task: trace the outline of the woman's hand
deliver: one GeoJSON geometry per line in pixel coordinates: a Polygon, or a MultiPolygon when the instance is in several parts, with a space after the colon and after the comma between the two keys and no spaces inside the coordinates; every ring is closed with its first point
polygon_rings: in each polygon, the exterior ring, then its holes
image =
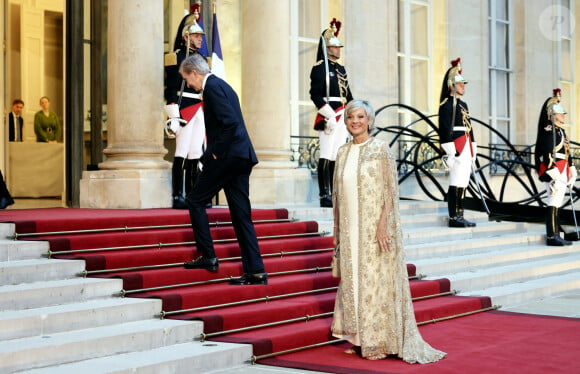
{"type": "Polygon", "coordinates": [[[388,235],[387,231],[386,224],[380,224],[383,222],[380,222],[377,230],[377,234],[376,239],[378,242],[380,247],[383,252],[386,252],[391,250],[394,243],[394,241],[392,237],[388,235]]]}

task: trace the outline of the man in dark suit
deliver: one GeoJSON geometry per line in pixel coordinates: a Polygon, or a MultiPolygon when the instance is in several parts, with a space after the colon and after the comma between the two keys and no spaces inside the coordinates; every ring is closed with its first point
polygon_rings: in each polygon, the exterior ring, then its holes
{"type": "Polygon", "coordinates": [[[23,127],[22,110],[25,103],[20,99],[14,99],[12,106],[12,112],[9,113],[9,142],[22,142],[22,131],[23,127]]]}
{"type": "Polygon", "coordinates": [[[241,277],[230,280],[230,284],[244,285],[249,284],[267,284],[267,277],[260,252],[254,227],[251,217],[251,206],[249,198],[249,178],[253,167],[258,161],[244,122],[238,97],[234,90],[223,80],[212,74],[206,60],[200,54],[193,54],[181,63],[180,72],[189,87],[202,92],[207,141],[207,147],[200,160],[202,171],[186,200],[188,207],[197,247],[203,256],[184,264],[187,269],[204,269],[216,272],[219,266],[210,232],[206,206],[207,201],[223,189],[227,199],[233,225],[240,248],[244,273],[241,277]]]}

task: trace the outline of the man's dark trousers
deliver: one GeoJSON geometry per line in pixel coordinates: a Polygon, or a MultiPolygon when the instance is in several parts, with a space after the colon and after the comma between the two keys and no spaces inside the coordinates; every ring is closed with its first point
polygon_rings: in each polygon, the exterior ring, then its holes
{"type": "Polygon", "coordinates": [[[206,208],[206,203],[222,189],[226,196],[234,229],[240,246],[244,273],[264,273],[264,267],[258,245],[255,231],[251,216],[251,206],[249,198],[249,178],[253,165],[251,160],[234,157],[227,157],[223,159],[210,159],[206,161],[196,183],[187,197],[187,203],[197,248],[205,258],[212,258],[216,256],[211,236],[206,208]]]}

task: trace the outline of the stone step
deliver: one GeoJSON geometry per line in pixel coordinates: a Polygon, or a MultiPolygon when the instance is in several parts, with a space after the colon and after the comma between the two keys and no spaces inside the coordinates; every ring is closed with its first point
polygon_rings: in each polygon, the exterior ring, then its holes
{"type": "Polygon", "coordinates": [[[7,222],[4,222],[0,223],[0,243],[4,240],[12,240],[13,237],[15,232],[15,224],[13,223],[7,222]]]}
{"type": "MultiPolygon", "coordinates": [[[[64,374],[104,374],[108,373],[123,374],[146,373],[170,373],[175,374],[206,373],[224,370],[234,367],[239,367],[248,362],[252,354],[252,346],[248,344],[235,344],[209,341],[203,342],[196,341],[143,351],[122,354],[43,368],[26,371],[30,374],[51,374],[55,373],[64,374]]],[[[254,366],[248,366],[249,374],[254,366]]]]}
{"type": "Polygon", "coordinates": [[[120,324],[44,335],[36,337],[10,340],[0,342],[0,372],[9,372],[62,364],[95,358],[116,355],[136,351],[141,351],[188,342],[201,333],[203,323],[199,321],[187,321],[150,319],[143,321],[131,322],[120,324]]]}
{"type": "Polygon", "coordinates": [[[105,298],[118,295],[122,289],[123,280],[119,279],[88,278],[72,278],[74,279],[56,280],[13,285],[8,285],[0,286],[0,309],[1,311],[26,309],[84,301],[96,298],[105,298]]]}
{"type": "MultiPolygon", "coordinates": [[[[13,261],[29,259],[38,259],[47,255],[49,248],[49,243],[45,241],[19,241],[4,239],[0,240],[0,263],[9,261],[13,261]]],[[[6,223],[0,223],[0,227],[5,227],[6,223]]]]}
{"type": "Polygon", "coordinates": [[[493,287],[487,287],[483,289],[478,289],[463,293],[460,295],[477,296],[483,295],[491,297],[493,304],[500,305],[507,308],[517,306],[526,303],[569,293],[580,291],[580,278],[577,271],[566,273],[540,277],[542,278],[531,279],[524,282],[519,282],[508,285],[504,285],[493,287]]]}
{"type": "Polygon", "coordinates": [[[486,294],[488,288],[503,286],[510,287],[518,283],[546,277],[574,272],[577,275],[580,268],[580,252],[576,251],[567,254],[563,254],[554,258],[544,258],[517,263],[513,264],[501,265],[479,269],[473,267],[471,270],[447,274],[446,278],[450,280],[453,288],[462,292],[468,293],[474,290],[482,290],[483,294],[486,294]]]}
{"type": "Polygon", "coordinates": [[[545,243],[545,235],[535,232],[526,231],[485,238],[485,240],[477,238],[443,241],[445,242],[436,241],[429,243],[425,243],[405,245],[406,256],[407,260],[415,263],[417,260],[435,258],[447,258],[451,256],[468,255],[478,253],[485,252],[499,248],[508,248],[529,245],[539,245],[545,243]]]}
{"type": "Polygon", "coordinates": [[[71,330],[83,329],[153,318],[160,313],[162,307],[160,299],[123,298],[110,298],[108,299],[97,299],[67,304],[20,310],[4,311],[0,312],[0,341],[58,333],[71,330]]]}
{"type": "Polygon", "coordinates": [[[451,228],[445,227],[445,229],[429,227],[419,227],[407,228],[403,230],[403,238],[405,246],[410,245],[426,243],[445,242],[457,240],[477,239],[482,240],[512,233],[519,232],[524,233],[526,229],[526,224],[517,222],[487,222],[479,223],[476,227],[464,228],[451,228]]]}
{"type": "Polygon", "coordinates": [[[429,276],[443,276],[457,272],[464,271],[481,270],[492,267],[513,264],[530,262],[540,259],[559,258],[568,259],[567,255],[576,253],[579,250],[573,246],[553,247],[549,247],[543,244],[529,245],[524,244],[519,246],[493,246],[485,247],[481,250],[474,253],[445,257],[417,259],[413,262],[417,269],[417,273],[425,274],[429,276]]]}
{"type": "Polygon", "coordinates": [[[85,269],[85,262],[81,260],[38,259],[28,259],[24,260],[0,262],[0,284],[5,285],[15,285],[25,283],[29,283],[45,281],[67,279],[79,276],[85,269]]]}

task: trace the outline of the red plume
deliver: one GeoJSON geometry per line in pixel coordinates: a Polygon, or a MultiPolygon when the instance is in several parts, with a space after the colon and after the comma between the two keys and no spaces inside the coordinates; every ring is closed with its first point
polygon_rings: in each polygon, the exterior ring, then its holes
{"type": "MultiPolygon", "coordinates": [[[[459,57],[456,59],[451,61],[451,66],[454,67],[460,66],[461,58],[459,57]]],[[[463,73],[462,72],[462,70],[460,67],[459,69],[459,74],[463,73]]]]}
{"type": "Polygon", "coordinates": [[[555,89],[553,89],[553,97],[560,97],[561,95],[561,89],[557,88],[555,89]]]}
{"type": "Polygon", "coordinates": [[[339,33],[341,28],[342,23],[334,18],[333,19],[330,23],[331,29],[333,26],[336,27],[336,33],[335,31],[334,36],[338,36],[339,33]]]}
{"type": "Polygon", "coordinates": [[[201,16],[201,7],[199,3],[195,3],[190,6],[190,14],[194,14],[196,10],[197,11],[199,16],[201,16]]]}

